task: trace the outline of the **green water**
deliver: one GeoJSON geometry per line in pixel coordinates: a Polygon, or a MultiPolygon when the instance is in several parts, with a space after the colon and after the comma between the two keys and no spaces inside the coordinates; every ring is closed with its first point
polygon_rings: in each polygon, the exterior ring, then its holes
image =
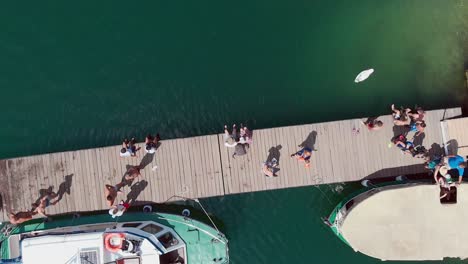
{"type": "MultiPolygon", "coordinates": [[[[463,69],[468,60],[468,0],[403,0],[381,1],[370,0],[272,1],[141,1],[136,4],[121,1],[78,2],[48,1],[17,5],[5,2],[0,9],[0,86],[2,90],[3,111],[0,115],[2,145],[1,158],[118,144],[126,136],[144,137],[145,133],[159,131],[163,138],[183,137],[220,132],[224,123],[245,122],[255,129],[341,119],[387,113],[390,103],[413,105],[418,104],[430,109],[460,105],[465,95],[463,88],[463,69]],[[372,67],[376,71],[366,82],[356,85],[353,81],[359,71],[372,67]]],[[[225,221],[227,234],[230,239],[232,263],[376,263],[380,262],[353,251],[332,235],[319,220],[353,186],[348,184],[275,191],[207,199],[208,207],[225,221]]]]}

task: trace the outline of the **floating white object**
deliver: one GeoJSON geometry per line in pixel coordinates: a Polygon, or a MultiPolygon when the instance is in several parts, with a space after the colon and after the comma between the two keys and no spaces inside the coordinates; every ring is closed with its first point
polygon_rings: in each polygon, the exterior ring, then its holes
{"type": "Polygon", "coordinates": [[[369,69],[365,70],[359,73],[355,79],[355,83],[358,83],[363,81],[367,79],[374,71],[374,69],[369,69]]]}

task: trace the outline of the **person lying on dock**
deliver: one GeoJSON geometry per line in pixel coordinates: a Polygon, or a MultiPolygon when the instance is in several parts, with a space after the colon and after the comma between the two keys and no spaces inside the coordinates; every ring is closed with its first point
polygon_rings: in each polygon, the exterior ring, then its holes
{"type": "Polygon", "coordinates": [[[412,110],[408,108],[407,109],[403,109],[399,110],[394,107],[394,104],[391,105],[392,114],[394,121],[393,121],[396,126],[402,126],[409,125],[411,121],[411,119],[408,115],[408,113],[412,110]]]}
{"type": "Polygon", "coordinates": [[[119,192],[120,193],[121,193],[120,188],[122,188],[125,184],[126,183],[122,182],[114,186],[106,184],[105,187],[105,192],[106,202],[109,207],[112,207],[119,192]]]}
{"type": "Polygon", "coordinates": [[[141,148],[139,147],[137,148],[135,144],[136,144],[136,142],[135,138],[132,138],[130,141],[127,139],[124,140],[122,144],[122,148],[120,151],[120,156],[123,157],[130,157],[128,156],[136,157],[136,152],[141,148]]]}
{"type": "Polygon", "coordinates": [[[310,160],[312,152],[312,149],[308,147],[304,147],[304,148],[295,153],[294,153],[289,156],[294,157],[298,160],[301,161],[302,161],[305,163],[305,167],[309,167],[310,165],[310,160]]]}
{"type": "Polygon", "coordinates": [[[146,152],[151,154],[155,153],[156,150],[160,140],[160,136],[159,133],[154,136],[154,137],[150,134],[147,135],[145,139],[145,150],[146,152]]]}
{"type": "Polygon", "coordinates": [[[363,125],[365,125],[368,129],[370,131],[374,130],[378,130],[382,128],[383,126],[383,122],[374,118],[369,118],[369,119],[365,121],[361,121],[363,125]]]}
{"type": "Polygon", "coordinates": [[[20,224],[30,220],[32,219],[32,217],[35,213],[31,211],[26,211],[28,212],[17,212],[16,214],[12,212],[9,213],[9,222],[14,225],[20,224]]]}
{"type": "Polygon", "coordinates": [[[45,210],[48,206],[57,204],[58,202],[58,200],[54,201],[51,201],[58,196],[56,193],[53,192],[46,195],[40,199],[39,204],[33,204],[36,206],[34,210],[34,212],[39,214],[45,217],[48,217],[45,212],[45,210]]]}
{"type": "Polygon", "coordinates": [[[466,163],[462,156],[456,155],[450,155],[445,157],[444,158],[444,162],[445,166],[449,169],[457,169],[459,174],[458,183],[459,184],[462,182],[464,174],[464,171],[467,166],[467,161],[466,163]]]}

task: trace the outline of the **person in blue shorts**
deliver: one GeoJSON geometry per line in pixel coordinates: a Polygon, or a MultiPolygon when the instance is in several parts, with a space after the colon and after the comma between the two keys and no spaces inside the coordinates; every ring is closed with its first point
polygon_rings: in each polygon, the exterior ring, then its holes
{"type": "Polygon", "coordinates": [[[459,174],[458,184],[460,184],[462,182],[464,171],[467,165],[465,161],[462,156],[456,155],[449,155],[451,156],[446,156],[444,159],[445,164],[450,168],[448,169],[457,169],[459,174]]]}

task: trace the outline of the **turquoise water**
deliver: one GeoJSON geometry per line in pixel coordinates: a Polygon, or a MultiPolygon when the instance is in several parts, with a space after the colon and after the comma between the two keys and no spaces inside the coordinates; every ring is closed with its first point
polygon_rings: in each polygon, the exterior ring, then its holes
{"type": "MultiPolygon", "coordinates": [[[[228,2],[210,0],[203,2],[159,1],[142,1],[137,4],[115,1],[65,3],[60,1],[32,2],[26,7],[5,2],[0,10],[0,83],[3,99],[0,135],[4,140],[0,158],[119,144],[123,137],[134,136],[141,138],[148,132],[159,132],[163,138],[183,137],[220,132],[224,123],[243,122],[255,128],[259,128],[308,123],[387,113],[390,104],[421,105],[429,109],[460,105],[465,95],[463,87],[463,69],[468,60],[468,0],[407,0],[377,1],[373,0],[269,1],[264,0],[228,2]],[[352,81],[358,73],[366,68],[375,68],[375,73],[364,83],[356,84],[352,81]]],[[[230,238],[232,263],[375,263],[379,262],[354,252],[331,234],[319,221],[352,185],[301,188],[209,199],[205,202],[226,224],[227,234],[230,238]]]]}

